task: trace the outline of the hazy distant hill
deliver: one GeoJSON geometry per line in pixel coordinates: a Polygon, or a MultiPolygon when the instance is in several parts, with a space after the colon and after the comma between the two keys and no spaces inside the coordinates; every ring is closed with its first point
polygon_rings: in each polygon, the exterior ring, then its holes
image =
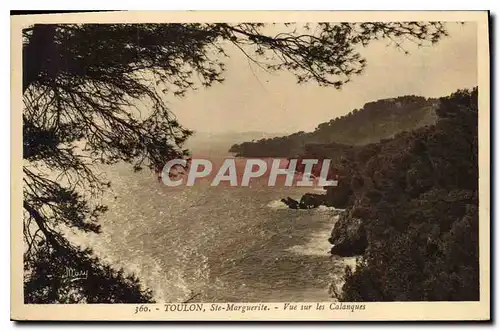
{"type": "Polygon", "coordinates": [[[192,151],[193,154],[225,155],[232,144],[242,142],[256,140],[273,137],[284,134],[282,133],[275,133],[250,131],[248,132],[230,132],[222,133],[200,132],[195,132],[187,141],[185,147],[192,151]]]}
{"type": "Polygon", "coordinates": [[[230,148],[230,152],[236,153],[240,156],[252,156],[256,157],[277,156],[286,157],[295,156],[303,153],[307,144],[328,144],[332,143],[350,145],[364,145],[377,142],[383,139],[390,138],[403,131],[408,131],[435,123],[437,118],[435,111],[437,100],[411,95],[394,98],[384,99],[367,103],[360,109],[355,109],[348,114],[318,125],[314,132],[299,132],[285,136],[270,138],[265,138],[252,142],[236,143],[230,148]]]}

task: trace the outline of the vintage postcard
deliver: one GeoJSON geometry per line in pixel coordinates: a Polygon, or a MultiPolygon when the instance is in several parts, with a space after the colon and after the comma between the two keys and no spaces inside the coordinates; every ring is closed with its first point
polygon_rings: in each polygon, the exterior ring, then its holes
{"type": "Polygon", "coordinates": [[[18,320],[271,321],[490,320],[490,118],[489,13],[485,11],[349,12],[125,12],[12,15],[12,120],[11,319],[18,320]]]}

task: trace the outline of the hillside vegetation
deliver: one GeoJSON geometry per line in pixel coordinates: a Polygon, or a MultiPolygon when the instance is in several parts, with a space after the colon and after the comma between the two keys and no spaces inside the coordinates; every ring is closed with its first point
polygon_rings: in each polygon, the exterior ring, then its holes
{"type": "Polygon", "coordinates": [[[345,169],[349,169],[352,205],[333,229],[332,236],[338,238],[346,224],[361,221],[363,226],[357,230],[364,232],[368,242],[368,246],[354,273],[346,270],[346,281],[340,299],[346,301],[358,301],[479,300],[478,209],[478,151],[477,128],[478,110],[477,89],[461,90],[441,99],[437,111],[438,120],[435,125],[404,133],[382,143],[370,145],[358,150],[345,161],[345,169]]]}
{"type": "Polygon", "coordinates": [[[382,139],[389,138],[400,132],[410,130],[427,125],[434,124],[436,120],[435,108],[438,100],[411,95],[365,103],[362,109],[355,109],[348,114],[318,125],[314,132],[298,132],[291,135],[235,144],[231,147],[230,151],[238,156],[251,157],[294,157],[304,152],[309,144],[327,144],[331,143],[351,145],[363,145],[377,142],[382,139]]]}
{"type": "Polygon", "coordinates": [[[339,187],[328,187],[325,196],[311,196],[322,204],[346,209],[334,226],[330,240],[332,244],[332,254],[346,256],[360,256],[355,270],[346,269],[344,287],[334,294],[340,301],[452,301],[479,300],[479,279],[478,158],[477,124],[478,120],[477,87],[471,90],[459,90],[449,96],[433,100],[411,96],[368,103],[361,110],[352,112],[348,115],[322,124],[312,133],[299,133],[289,136],[233,146],[232,150],[244,156],[296,156],[300,158],[332,159],[332,166],[339,177],[339,187]]]}

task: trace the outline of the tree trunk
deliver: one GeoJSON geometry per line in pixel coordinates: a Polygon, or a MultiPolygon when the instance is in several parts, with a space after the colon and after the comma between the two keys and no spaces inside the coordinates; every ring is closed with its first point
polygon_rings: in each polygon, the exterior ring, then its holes
{"type": "Polygon", "coordinates": [[[54,38],[56,25],[46,24],[37,24],[33,27],[33,31],[27,44],[23,46],[23,94],[31,84],[39,78],[39,75],[44,68],[47,69],[47,65],[54,65],[56,58],[56,48],[54,42],[54,38]]]}

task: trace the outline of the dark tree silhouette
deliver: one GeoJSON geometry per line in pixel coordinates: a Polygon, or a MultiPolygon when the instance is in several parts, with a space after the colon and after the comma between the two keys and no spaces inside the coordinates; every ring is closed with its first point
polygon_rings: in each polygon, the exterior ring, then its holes
{"type": "MultiPolygon", "coordinates": [[[[348,273],[339,299],[346,302],[359,301],[470,301],[479,300],[479,236],[478,183],[478,88],[468,90],[459,90],[446,97],[441,97],[436,111],[438,118],[436,124],[400,134],[393,138],[374,145],[360,148],[358,155],[365,154],[362,162],[357,161],[358,171],[363,177],[363,184],[354,190],[353,202],[344,221],[348,223],[353,218],[361,219],[369,241],[369,247],[353,273],[348,273]]],[[[335,225],[334,232],[339,230],[340,222],[335,225]]]]}
{"type": "Polygon", "coordinates": [[[267,33],[265,24],[79,24],[35,25],[23,30],[23,81],[24,107],[23,111],[24,201],[25,271],[25,301],[30,302],[138,302],[151,300],[151,292],[141,289],[138,283],[96,260],[90,251],[82,251],[67,240],[59,229],[62,225],[85,231],[100,232],[98,218],[106,209],[97,198],[110,184],[95,170],[97,165],[126,161],[139,171],[142,167],[156,168],[169,159],[189,155],[182,147],[191,132],[180,125],[163,100],[165,94],[183,95],[186,91],[223,81],[225,49],[231,45],[238,48],[254,63],[268,70],[287,70],[296,75],[298,82],[313,81],[321,85],[339,88],[364,69],[366,62],[359,52],[360,47],[378,39],[386,39],[400,49],[406,39],[419,44],[435,43],[447,33],[440,22],[367,23],[323,23],[301,26],[286,24],[278,34],[267,33]],[[66,284],[60,281],[61,266],[90,269],[95,287],[86,287],[66,284]],[[137,107],[138,100],[147,106],[147,110],[137,107]]]}

